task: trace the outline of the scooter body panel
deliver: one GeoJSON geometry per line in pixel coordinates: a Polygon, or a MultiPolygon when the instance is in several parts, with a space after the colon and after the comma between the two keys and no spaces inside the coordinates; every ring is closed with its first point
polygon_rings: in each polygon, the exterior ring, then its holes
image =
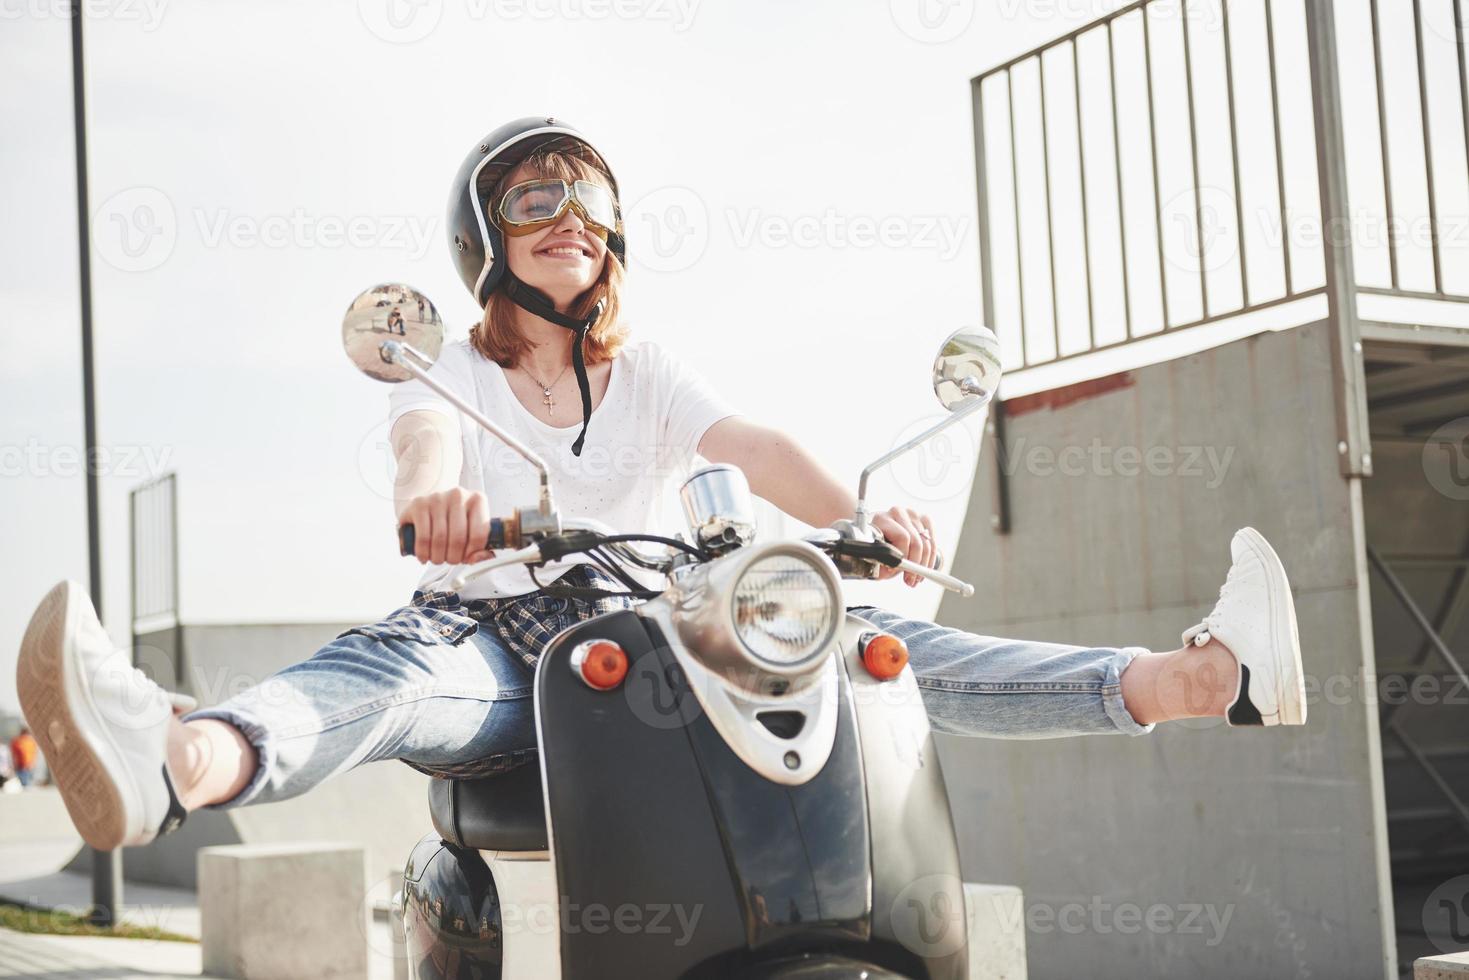
{"type": "Polygon", "coordinates": [[[930,977],[961,978],[967,975],[968,926],[959,855],[946,788],[928,718],[913,670],[908,666],[895,678],[881,682],[866,671],[858,651],[860,634],[874,630],[865,620],[849,614],[841,635],[842,657],[851,683],[864,761],[873,860],[873,937],[898,944],[923,958],[930,977]]]}
{"type": "Polygon", "coordinates": [[[794,787],[769,781],[739,758],[711,723],[681,661],[687,654],[669,647],[656,619],[628,611],[602,616],[565,630],[548,646],[536,678],[537,720],[551,853],[470,852],[425,838],[410,863],[417,880],[405,881],[405,920],[416,978],[559,976],[564,978],[773,976],[853,962],[911,977],[956,980],[968,976],[964,893],[946,794],[926,713],[911,668],[888,682],[871,678],[858,655],[858,637],[872,626],[849,614],[838,635],[836,657],[837,732],[828,757],[817,775],[794,787]],[[628,653],[630,666],[625,682],[610,692],[591,689],[571,668],[573,648],[589,639],[612,639],[628,653]]]}
{"type": "MultiPolygon", "coordinates": [[[[537,714],[558,891],[586,909],[627,907],[628,929],[588,930],[562,916],[562,977],[739,975],[785,957],[807,953],[838,954],[918,977],[961,978],[966,970],[962,944],[935,957],[927,945],[915,952],[903,944],[911,930],[901,915],[896,929],[891,908],[874,909],[874,856],[890,844],[875,834],[868,815],[873,806],[898,813],[881,824],[889,833],[907,821],[906,838],[946,838],[935,845],[897,842],[905,857],[884,861],[883,901],[890,903],[912,882],[894,879],[910,871],[948,876],[962,911],[962,884],[947,808],[932,814],[927,807],[945,803],[940,775],[933,764],[908,769],[903,778],[868,791],[850,666],[842,652],[834,690],[839,709],[836,740],[821,771],[802,785],[780,785],[764,778],[735,756],[703,711],[680,660],[688,654],[670,647],[654,619],[629,611],[599,618],[565,631],[548,647],[537,675],[537,714]],[[571,650],[592,638],[617,641],[629,654],[630,670],[622,686],[611,692],[592,691],[571,670],[571,650]],[[649,928],[655,909],[671,909],[660,933],[649,928]]],[[[922,711],[915,684],[900,695],[897,707],[877,701],[865,712],[891,742],[887,712],[897,710],[906,719],[898,726],[933,754],[926,719],[915,729],[912,710],[922,711]]],[[[864,624],[850,617],[840,642],[844,652],[864,624]]]]}
{"type": "Polygon", "coordinates": [[[480,852],[448,844],[435,833],[425,837],[414,847],[405,870],[402,904],[403,928],[410,975],[416,980],[496,980],[503,975],[505,965],[501,902],[495,879],[480,852]]]}

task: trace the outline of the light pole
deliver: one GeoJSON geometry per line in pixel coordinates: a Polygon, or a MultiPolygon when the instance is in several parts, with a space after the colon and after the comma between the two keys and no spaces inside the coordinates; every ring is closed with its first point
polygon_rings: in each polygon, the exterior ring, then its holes
{"type": "MultiPolygon", "coordinates": [[[[94,387],[89,212],[83,43],[83,24],[81,0],[73,0],[70,9],[75,157],[77,202],[80,308],[84,414],[85,468],[88,536],[89,589],[99,620],[102,615],[102,573],[100,555],[99,491],[96,458],[97,435],[94,387]]],[[[92,908],[89,918],[95,925],[110,926],[115,923],[117,907],[122,895],[122,850],[102,851],[92,849],[92,908]]]]}

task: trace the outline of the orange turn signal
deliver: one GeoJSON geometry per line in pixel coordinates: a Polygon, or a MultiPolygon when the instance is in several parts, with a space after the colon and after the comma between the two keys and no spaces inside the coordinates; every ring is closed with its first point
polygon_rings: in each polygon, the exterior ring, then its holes
{"type": "Polygon", "coordinates": [[[591,688],[602,691],[611,690],[621,684],[628,672],[629,662],[627,654],[619,644],[606,640],[595,640],[583,643],[573,651],[572,665],[584,682],[591,688]]]}
{"type": "Polygon", "coordinates": [[[908,651],[904,642],[896,636],[885,633],[865,634],[861,641],[861,652],[863,663],[870,675],[881,681],[891,680],[899,675],[908,662],[908,651]]]}

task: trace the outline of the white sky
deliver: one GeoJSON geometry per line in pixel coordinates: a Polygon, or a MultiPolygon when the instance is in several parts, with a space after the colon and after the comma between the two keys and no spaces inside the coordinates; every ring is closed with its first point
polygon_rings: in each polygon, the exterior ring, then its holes
{"type": "MultiPolygon", "coordinates": [[[[849,478],[917,420],[938,413],[925,373],[938,340],[979,317],[968,77],[1025,38],[975,20],[958,40],[931,46],[902,33],[886,4],[763,2],[623,5],[648,17],[590,19],[596,5],[431,3],[398,8],[411,28],[440,19],[421,41],[385,42],[385,3],[175,2],[90,7],[87,42],[99,430],[119,469],[102,481],[106,624],[119,641],[128,633],[127,490],[150,475],[143,451],[179,472],[184,617],[198,621],[372,620],[407,600],[419,566],[396,556],[378,449],[387,389],[356,374],[337,347],[340,316],[357,291],[379,280],[405,280],[432,295],[457,335],[474,312],[448,261],[440,224],[450,176],[473,141],[508,117],[555,113],[592,134],[614,162],[632,218],[631,314],[635,335],[662,341],[758,418],[784,427],[849,478]],[[819,247],[785,242],[780,232],[831,213],[846,221],[895,217],[912,247],[865,244],[830,233],[819,247]],[[341,245],[322,231],[280,248],[253,239],[299,213],[310,223],[366,219],[367,246],[341,245]],[[653,209],[671,234],[682,207],[708,244],[648,253],[650,218],[638,221],[637,201],[655,193],[653,209]],[[119,222],[149,218],[176,231],[130,259],[119,222]],[[937,235],[939,222],[958,229],[953,243],[937,235]],[[422,246],[402,231],[428,226],[422,246]]],[[[0,237],[7,326],[0,334],[0,443],[10,455],[0,490],[6,558],[0,573],[0,662],[10,663],[33,604],[61,576],[86,580],[84,487],[69,456],[82,446],[68,34],[63,4],[5,0],[0,35],[0,210],[11,233],[0,237]]],[[[952,547],[965,504],[962,479],[927,504],[952,547]]],[[[931,613],[938,594],[891,584],[877,593],[884,604],[931,613]]],[[[0,705],[14,707],[12,668],[0,669],[0,705]]],[[[898,500],[891,479],[876,484],[882,503],[898,500]]]]}
{"type": "MultiPolygon", "coordinates": [[[[448,180],[472,142],[505,119],[544,111],[586,130],[614,163],[622,187],[633,256],[629,308],[635,336],[663,341],[757,419],[783,427],[854,484],[861,465],[940,414],[926,380],[935,345],[952,329],[981,320],[969,78],[991,65],[1092,20],[1118,4],[1083,0],[368,0],[321,3],[97,0],[88,4],[88,63],[99,435],[111,454],[102,503],[106,625],[120,642],[128,632],[127,490],[161,470],[179,472],[184,619],[191,621],[370,621],[406,601],[420,567],[396,556],[381,443],[387,389],[356,374],[338,348],[339,318],[356,292],[378,281],[406,281],[432,296],[457,336],[475,313],[449,262],[441,225],[448,180]]],[[[0,286],[7,320],[0,332],[0,503],[5,557],[0,580],[0,708],[14,708],[13,656],[33,604],[61,576],[86,581],[84,485],[75,465],[82,442],[68,31],[63,0],[0,0],[0,215],[0,286]]],[[[966,506],[974,448],[955,439],[915,466],[874,479],[875,503],[907,502],[932,514],[951,553],[966,506]]],[[[852,589],[850,596],[926,617],[937,607],[938,587],[885,583],[852,589]]]]}

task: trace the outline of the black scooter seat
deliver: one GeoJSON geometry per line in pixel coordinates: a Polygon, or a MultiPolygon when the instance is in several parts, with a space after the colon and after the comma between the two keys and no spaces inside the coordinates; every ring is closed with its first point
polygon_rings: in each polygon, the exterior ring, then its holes
{"type": "Polygon", "coordinates": [[[434,778],[429,783],[429,801],[432,824],[443,839],[460,847],[484,850],[522,851],[546,850],[549,844],[542,792],[540,766],[533,761],[496,776],[458,780],[434,778]]]}

